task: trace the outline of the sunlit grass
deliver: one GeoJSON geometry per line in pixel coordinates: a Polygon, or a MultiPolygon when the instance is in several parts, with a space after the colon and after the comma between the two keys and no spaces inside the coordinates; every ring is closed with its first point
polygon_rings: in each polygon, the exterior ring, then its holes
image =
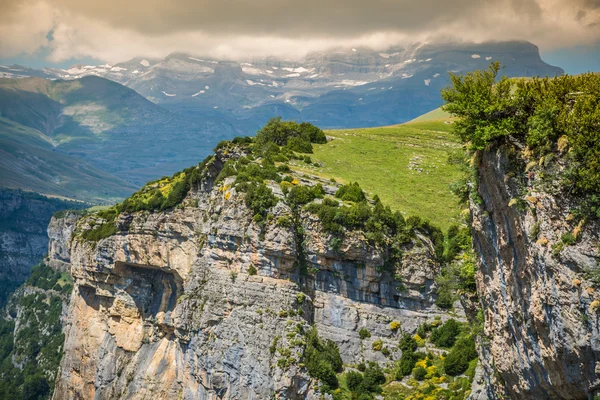
{"type": "Polygon", "coordinates": [[[357,182],[371,195],[377,194],[385,204],[389,204],[393,209],[401,211],[405,216],[416,215],[429,220],[445,230],[452,224],[459,221],[460,208],[457,199],[449,189],[449,184],[458,179],[460,174],[458,167],[447,163],[449,151],[460,147],[459,143],[450,132],[451,125],[443,121],[432,120],[388,127],[326,131],[327,136],[334,137],[326,144],[314,146],[314,154],[310,155],[316,166],[311,166],[301,162],[294,163],[295,168],[316,174],[328,179],[333,178],[342,183],[357,182]]]}

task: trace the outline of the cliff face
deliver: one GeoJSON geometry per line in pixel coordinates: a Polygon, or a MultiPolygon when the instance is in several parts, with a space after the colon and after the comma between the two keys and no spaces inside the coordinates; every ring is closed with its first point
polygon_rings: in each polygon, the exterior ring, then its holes
{"type": "Polygon", "coordinates": [[[473,234],[474,249],[479,256],[477,284],[485,319],[485,334],[481,344],[480,358],[488,375],[482,380],[490,383],[488,393],[483,392],[479,398],[494,397],[494,391],[519,399],[549,398],[556,399],[591,399],[600,387],[600,341],[599,320],[600,302],[594,272],[598,270],[600,225],[596,222],[586,222],[574,217],[575,199],[559,190],[551,176],[562,169],[560,160],[553,162],[553,169],[545,168],[543,163],[532,163],[525,152],[501,148],[496,151],[487,151],[480,155],[478,171],[478,195],[482,198],[480,204],[472,200],[473,234]]]}
{"type": "MultiPolygon", "coordinates": [[[[80,235],[101,223],[100,217],[92,215],[79,220],[72,239],[70,234],[51,235],[50,256],[59,265],[69,263],[74,282],[67,320],[65,346],[54,397],[58,399],[81,398],[183,398],[187,399],[240,398],[314,398],[319,387],[308,375],[301,361],[306,332],[314,323],[321,337],[335,340],[345,363],[372,361],[386,362],[400,358],[397,342],[402,331],[414,332],[423,322],[449,318],[434,305],[434,278],[438,269],[431,240],[419,235],[403,248],[402,267],[391,273],[382,271],[386,255],[358,232],[349,232],[339,246],[334,246],[314,215],[300,210],[301,228],[274,222],[293,213],[283,200],[281,190],[275,182],[269,186],[280,201],[270,211],[272,217],[262,226],[253,220],[253,212],[244,204],[244,195],[231,186],[232,178],[214,185],[217,167],[198,187],[194,187],[180,205],[170,211],[123,213],[116,219],[117,233],[93,243],[80,235]],[[372,349],[371,343],[380,338],[392,353],[386,356],[372,349]],[[371,338],[361,340],[357,331],[365,326],[371,333],[371,338]],[[390,321],[400,321],[402,330],[390,330],[390,321]],[[299,262],[305,262],[308,273],[300,273],[299,262]]],[[[308,186],[319,178],[303,179],[308,186]]],[[[336,188],[325,185],[326,191],[332,193],[336,188]]]]}
{"type": "MultiPolygon", "coordinates": [[[[32,266],[41,261],[48,248],[48,238],[46,234],[46,230],[53,213],[60,209],[81,207],[77,203],[48,198],[37,194],[16,190],[0,189],[0,287],[6,287],[3,291],[8,295],[10,286],[14,288],[24,281],[29,274],[32,266]]],[[[0,305],[4,296],[0,295],[0,305]]]]}

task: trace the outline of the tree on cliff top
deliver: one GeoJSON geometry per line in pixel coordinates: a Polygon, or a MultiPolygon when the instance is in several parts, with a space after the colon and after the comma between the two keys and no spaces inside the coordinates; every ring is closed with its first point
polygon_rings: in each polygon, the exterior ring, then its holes
{"type": "Polygon", "coordinates": [[[600,76],[592,73],[575,76],[563,76],[555,78],[512,79],[505,77],[498,79],[500,63],[491,63],[487,71],[477,71],[461,75],[451,74],[451,85],[442,91],[442,97],[446,103],[442,109],[459,118],[454,124],[454,131],[468,146],[470,150],[484,150],[487,146],[496,144],[503,138],[510,136],[526,144],[532,155],[541,158],[551,154],[559,156],[568,164],[561,184],[581,199],[582,207],[588,215],[600,218],[600,76]]]}

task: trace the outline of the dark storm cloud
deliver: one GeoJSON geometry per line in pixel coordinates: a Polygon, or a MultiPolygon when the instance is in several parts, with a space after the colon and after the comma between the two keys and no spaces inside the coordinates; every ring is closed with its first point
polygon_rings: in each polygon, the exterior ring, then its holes
{"type": "MultiPolygon", "coordinates": [[[[258,0],[254,1],[242,0],[182,0],[178,1],[146,0],[119,1],[115,0],[93,1],[69,0],[53,0],[52,4],[71,13],[102,21],[117,28],[131,29],[144,34],[157,35],[177,32],[198,30],[215,34],[242,35],[311,36],[323,36],[348,37],[368,33],[384,31],[420,32],[430,29],[437,29],[440,25],[460,21],[477,23],[477,19],[486,19],[493,10],[509,11],[531,19],[539,18],[541,9],[535,0],[380,0],[258,0]]],[[[21,0],[12,2],[11,7],[23,4],[21,0]]]]}
{"type": "Polygon", "coordinates": [[[434,41],[439,38],[474,41],[519,39],[531,41],[543,47],[554,47],[594,43],[600,39],[600,0],[311,0],[183,0],[177,1],[155,0],[105,0],[101,1],[79,0],[0,0],[0,55],[37,51],[43,47],[49,48],[52,60],[90,56],[108,60],[122,59],[136,55],[163,56],[174,51],[184,51],[222,56],[243,56],[249,54],[276,54],[297,55],[307,51],[334,46],[363,45],[381,47],[400,41],[434,41]],[[51,42],[46,36],[49,31],[53,32],[51,42]]]}

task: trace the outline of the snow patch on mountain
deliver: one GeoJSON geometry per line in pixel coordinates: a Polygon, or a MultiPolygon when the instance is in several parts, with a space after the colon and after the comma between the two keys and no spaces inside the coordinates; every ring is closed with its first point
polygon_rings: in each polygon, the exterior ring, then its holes
{"type": "Polygon", "coordinates": [[[177,95],[175,94],[171,94],[164,91],[161,92],[166,96],[170,97],[174,97],[177,95]]]}
{"type": "Polygon", "coordinates": [[[145,59],[144,59],[140,61],[140,63],[142,66],[149,67],[150,65],[149,61],[145,59]]]}
{"type": "MultiPolygon", "coordinates": [[[[251,75],[262,75],[266,72],[262,70],[257,68],[245,66],[241,68],[244,73],[251,75]]],[[[242,64],[243,65],[246,63],[242,64]]]]}
{"type": "Polygon", "coordinates": [[[342,80],[340,83],[347,86],[361,86],[370,83],[369,81],[365,81],[347,80],[342,80]]]}
{"type": "Polygon", "coordinates": [[[313,68],[309,69],[307,69],[303,67],[292,68],[288,67],[283,67],[282,69],[289,72],[300,73],[312,72],[316,69],[313,68]]]}

